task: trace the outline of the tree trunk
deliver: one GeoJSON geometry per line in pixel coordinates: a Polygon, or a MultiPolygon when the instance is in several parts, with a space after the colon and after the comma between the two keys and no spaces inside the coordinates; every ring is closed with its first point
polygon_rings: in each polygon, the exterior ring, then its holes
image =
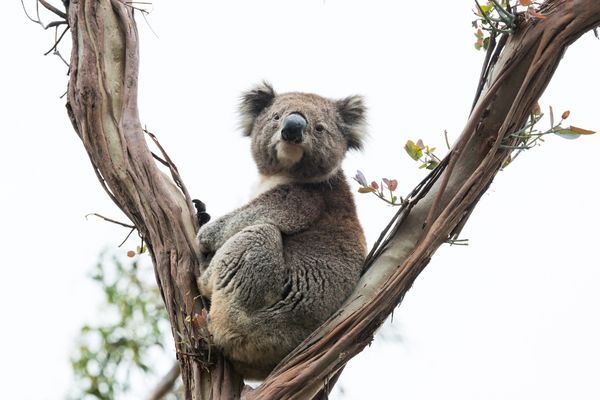
{"type": "MultiPolygon", "coordinates": [[[[409,197],[409,203],[396,216],[387,235],[368,260],[368,268],[356,290],[341,309],[286,358],[258,389],[244,392],[245,399],[300,399],[323,398],[332,386],[344,365],[370,342],[375,331],[399,303],[437,248],[460,230],[475,205],[492,181],[508,153],[500,144],[512,144],[508,135],[523,127],[529,113],[551,78],[567,46],[584,33],[600,24],[600,0],[548,0],[539,11],[547,18],[520,22],[516,32],[498,45],[499,57],[492,57],[484,75],[486,83],[462,134],[444,161],[409,197]]],[[[163,151],[172,179],[160,171],[146,142],[137,111],[138,39],[132,8],[120,0],[70,0],[69,19],[73,40],[67,108],[75,129],[83,143],[101,183],[109,195],[134,223],[149,247],[161,291],[170,319],[187,399],[239,399],[243,383],[220,354],[206,345],[207,334],[201,311],[202,304],[196,284],[196,223],[190,198],[173,164],[163,151]]]]}

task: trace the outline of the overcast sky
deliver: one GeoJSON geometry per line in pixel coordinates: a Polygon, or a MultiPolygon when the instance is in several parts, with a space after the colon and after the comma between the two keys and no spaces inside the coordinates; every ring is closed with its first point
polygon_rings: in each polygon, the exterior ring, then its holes
{"type": "MultiPolygon", "coordinates": [[[[360,168],[369,179],[397,178],[400,193],[408,193],[425,174],[401,149],[408,138],[444,149],[443,130],[456,139],[466,121],[484,54],[473,50],[472,1],[399,2],[332,0],[210,1],[156,1],[147,22],[138,18],[141,39],[140,108],[141,122],[154,132],[177,165],[193,197],[203,198],[214,218],[245,202],[256,177],[247,139],[240,137],[236,112],[239,93],[265,78],[279,91],[308,91],[331,97],[364,94],[369,108],[370,139],[363,154],[350,154],[343,166],[349,176],[360,168]]],[[[600,195],[597,190],[600,135],[570,141],[550,136],[541,147],[526,152],[497,178],[478,206],[463,233],[470,246],[443,246],[416,282],[382,336],[347,366],[333,398],[343,399],[512,399],[600,399],[600,313],[598,237],[600,195]]],[[[68,358],[81,323],[95,320],[100,295],[87,276],[102,250],[115,250],[127,232],[117,226],[83,217],[91,212],[124,219],[100,187],[65,113],[66,67],[56,56],[41,56],[52,45],[52,34],[27,21],[17,0],[5,3],[0,33],[3,45],[0,101],[4,130],[0,161],[2,278],[0,282],[0,377],[3,399],[63,399],[71,379],[68,358]]],[[[569,49],[540,103],[544,111],[551,104],[558,114],[569,108],[571,124],[599,131],[600,42],[589,33],[569,49]]],[[[371,244],[394,211],[370,195],[357,195],[358,211],[371,244]]]]}

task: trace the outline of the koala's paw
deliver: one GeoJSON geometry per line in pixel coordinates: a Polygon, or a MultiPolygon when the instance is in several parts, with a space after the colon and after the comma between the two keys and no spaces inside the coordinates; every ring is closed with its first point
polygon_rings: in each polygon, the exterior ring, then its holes
{"type": "Polygon", "coordinates": [[[214,253],[209,251],[201,246],[200,245],[200,250],[198,255],[199,265],[199,269],[201,273],[202,273],[208,269],[210,265],[210,263],[214,255],[214,253]]]}
{"type": "Polygon", "coordinates": [[[213,290],[212,291],[213,286],[213,282],[211,280],[212,270],[208,269],[203,272],[201,276],[197,278],[197,284],[201,294],[206,298],[211,299],[213,290]]]}
{"type": "Polygon", "coordinates": [[[197,199],[193,199],[192,201],[196,209],[196,216],[200,227],[204,225],[208,222],[210,221],[210,215],[206,212],[206,208],[205,204],[201,201],[197,199]]]}
{"type": "Polygon", "coordinates": [[[208,268],[216,250],[213,247],[212,243],[208,240],[206,236],[201,236],[202,228],[197,237],[199,246],[198,249],[198,257],[200,269],[201,272],[205,271],[208,268]]]}
{"type": "Polygon", "coordinates": [[[219,219],[208,224],[202,226],[199,231],[197,236],[199,248],[199,252],[198,254],[201,267],[203,270],[207,268],[212,260],[213,257],[217,251],[222,245],[222,221],[219,219]]]}

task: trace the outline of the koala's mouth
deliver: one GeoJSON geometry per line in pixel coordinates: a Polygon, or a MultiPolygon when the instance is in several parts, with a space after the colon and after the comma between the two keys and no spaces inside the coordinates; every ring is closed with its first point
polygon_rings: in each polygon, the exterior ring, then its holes
{"type": "Polygon", "coordinates": [[[278,141],[275,146],[275,151],[277,160],[283,167],[287,168],[292,166],[301,160],[304,154],[304,148],[301,144],[297,144],[291,143],[284,141],[278,141]]]}

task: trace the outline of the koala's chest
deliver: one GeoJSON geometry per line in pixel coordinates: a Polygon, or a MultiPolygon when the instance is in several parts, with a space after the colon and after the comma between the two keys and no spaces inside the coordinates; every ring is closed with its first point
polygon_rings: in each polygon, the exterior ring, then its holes
{"type": "Polygon", "coordinates": [[[257,183],[255,184],[251,194],[251,198],[255,198],[262,194],[267,192],[279,186],[288,184],[292,182],[291,178],[285,176],[275,175],[269,176],[261,175],[257,183]]]}

